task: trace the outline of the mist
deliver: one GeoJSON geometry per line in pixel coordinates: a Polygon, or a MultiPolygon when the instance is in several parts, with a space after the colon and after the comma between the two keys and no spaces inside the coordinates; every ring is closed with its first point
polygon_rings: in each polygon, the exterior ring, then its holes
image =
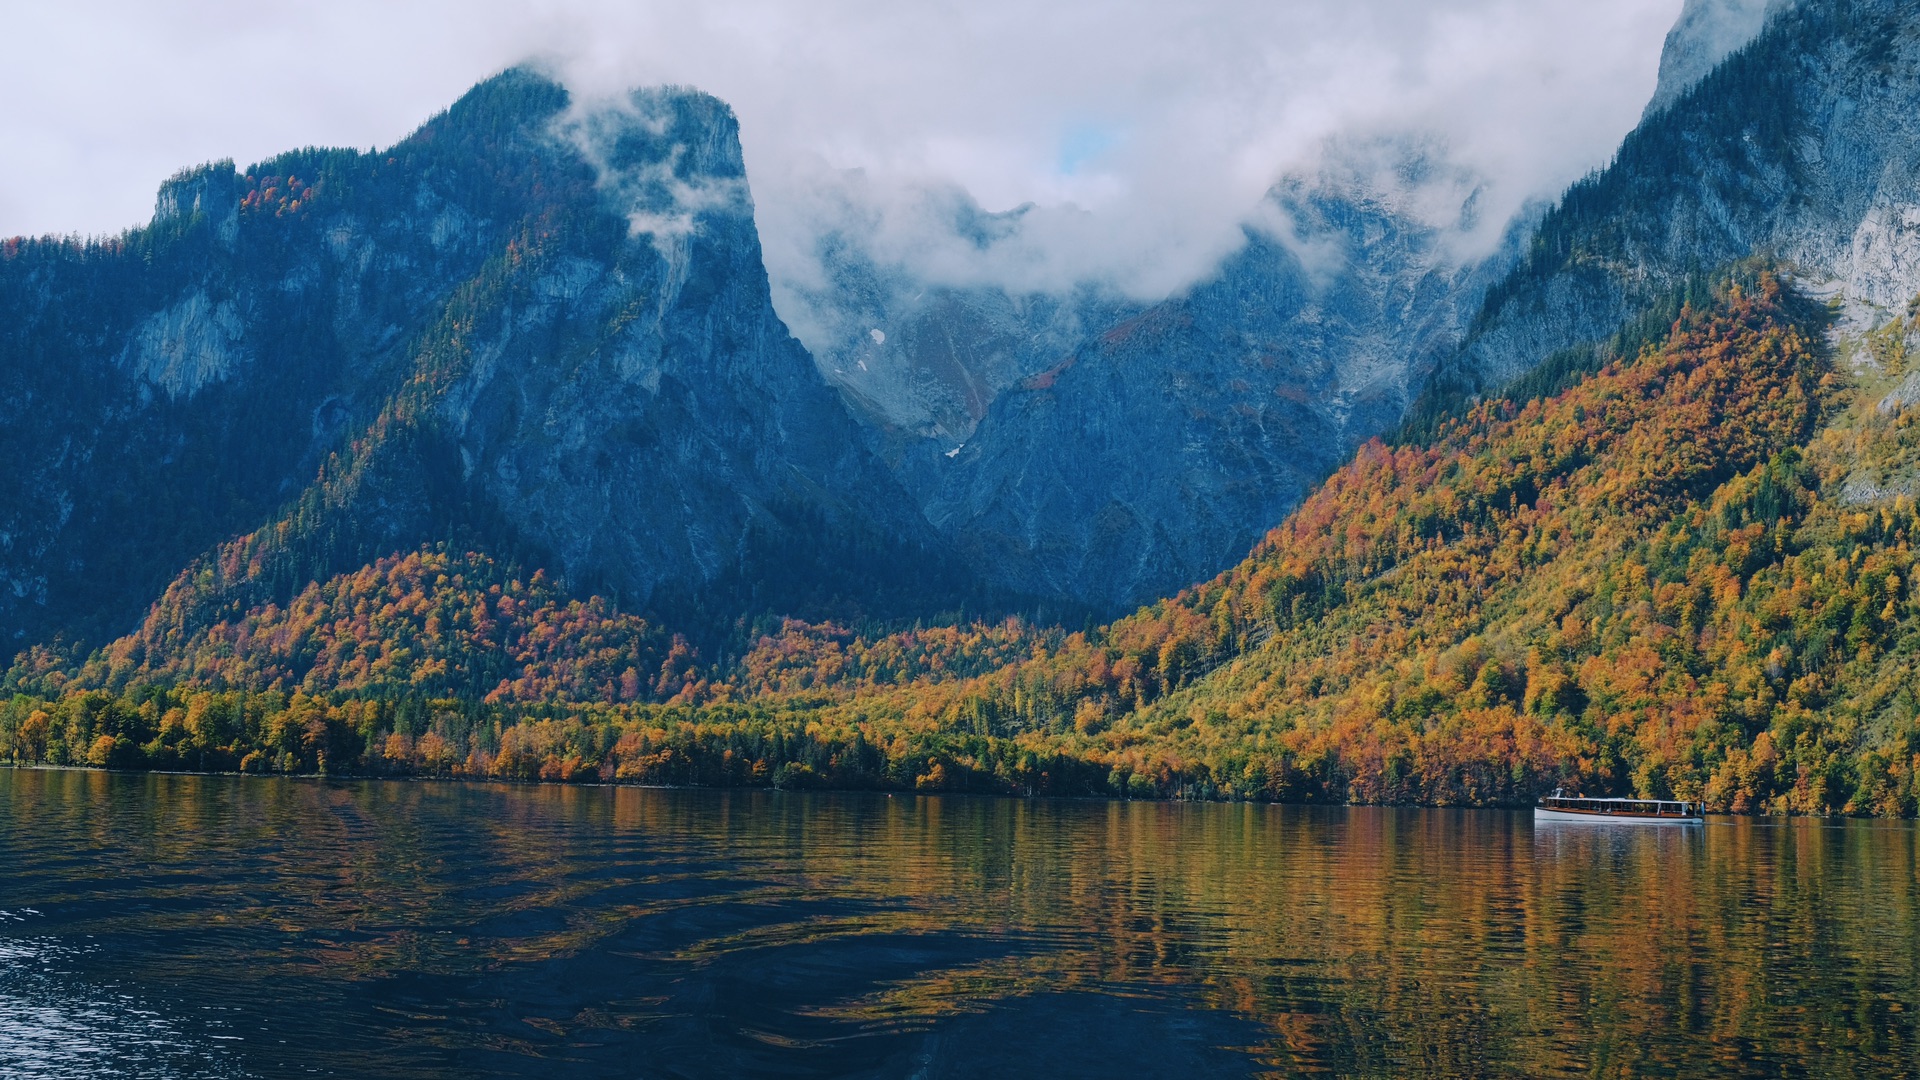
{"type": "Polygon", "coordinates": [[[0,177],[0,234],[106,234],[146,220],[157,184],[181,166],[228,156],[246,164],[299,145],[385,146],[489,73],[529,60],[560,77],[588,104],[630,87],[674,82],[726,99],[739,115],[752,197],[776,291],[812,279],[819,236],[835,231],[928,282],[1054,291],[1091,282],[1143,299],[1163,295],[1210,272],[1260,218],[1262,194],[1283,174],[1314,169],[1329,146],[1407,137],[1437,150],[1453,175],[1479,177],[1478,222],[1467,242],[1490,247],[1515,210],[1604,164],[1653,94],[1663,40],[1681,0],[1196,0],[1185,2],[897,4],[858,0],[708,0],[700,4],[575,0],[435,0],[406,6],[351,0],[303,6],[213,2],[174,6],[96,0],[55,5],[9,5],[0,32],[18,46],[0,76],[9,107],[0,123],[11,166],[0,177]],[[999,215],[1005,238],[985,245],[954,222],[974,210],[999,215]]]}

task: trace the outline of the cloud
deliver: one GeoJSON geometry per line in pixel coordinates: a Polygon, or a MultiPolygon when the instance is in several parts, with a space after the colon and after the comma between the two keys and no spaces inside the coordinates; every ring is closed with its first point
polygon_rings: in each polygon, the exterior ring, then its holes
{"type": "Polygon", "coordinates": [[[746,213],[752,206],[740,159],[726,151],[724,160],[702,160],[675,129],[682,120],[662,91],[641,88],[590,104],[579,100],[556,123],[552,134],[571,145],[595,169],[601,191],[627,214],[630,236],[647,236],[665,258],[682,259],[686,241],[697,231],[700,216],[711,212],[746,213]]]}
{"type": "Polygon", "coordinates": [[[1142,297],[1170,291],[1216,266],[1277,176],[1310,165],[1327,141],[1416,132],[1442,146],[1451,164],[1488,179],[1479,212],[1496,227],[1527,199],[1550,195],[1606,159],[1653,92],[1662,38],[1680,10],[1679,0],[1091,0],[1040,5],[1008,0],[946,4],[843,0],[429,0],[407,5],[351,0],[312,5],[73,0],[57,5],[10,4],[0,16],[0,38],[24,44],[0,70],[0,142],[11,149],[0,183],[0,233],[106,233],[146,219],[158,182],[184,164],[230,156],[245,163],[300,144],[389,144],[489,72],[541,56],[584,96],[609,99],[631,85],[693,84],[731,102],[741,120],[749,181],[775,281],[805,279],[820,231],[858,225],[867,241],[929,279],[1047,289],[1095,279],[1142,297]]]}

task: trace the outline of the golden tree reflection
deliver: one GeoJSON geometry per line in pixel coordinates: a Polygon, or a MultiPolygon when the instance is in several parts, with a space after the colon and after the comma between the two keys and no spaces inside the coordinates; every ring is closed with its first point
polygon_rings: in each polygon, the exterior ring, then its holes
{"type": "MultiPolygon", "coordinates": [[[[1197,1014],[1232,1020],[1246,1036],[1212,1035],[1269,1074],[1617,1076],[1811,1071],[1864,1077],[1910,1070],[1920,1047],[1911,1013],[1920,998],[1920,834],[1905,824],[1716,821],[1703,828],[1547,827],[1505,812],[868,796],[388,782],[353,783],[11,771],[0,781],[18,836],[53,837],[95,865],[129,868],[120,882],[49,873],[45,907],[119,897],[87,924],[90,933],[179,934],[246,953],[237,977],[264,985],[380,985],[419,977],[464,980],[477,997],[371,1005],[389,1042],[528,1055],[702,1017],[705,1031],[777,1054],[828,1053],[857,1040],[911,1039],[1060,1002],[1098,1000],[1126,1015],[1197,1014]],[[551,1008],[513,1010],[527,980],[547,980],[551,1008]]],[[[174,960],[180,981],[204,963],[236,960],[202,953],[174,960]]]]}

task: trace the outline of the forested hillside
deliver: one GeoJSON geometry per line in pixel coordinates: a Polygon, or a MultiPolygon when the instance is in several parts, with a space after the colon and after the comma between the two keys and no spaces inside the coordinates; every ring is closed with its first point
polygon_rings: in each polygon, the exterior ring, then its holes
{"type": "Polygon", "coordinates": [[[0,458],[0,633],[10,652],[63,639],[96,646],[128,632],[164,592],[166,614],[191,633],[380,559],[440,544],[544,567],[578,594],[599,593],[713,634],[744,612],[835,615],[951,609],[982,594],[926,524],[772,307],[734,115],[717,98],[681,89],[640,90],[597,108],[576,107],[564,87],[518,68],[488,80],[387,151],[306,150],[239,171],[228,161],[186,170],[162,187],[152,224],[106,241],[17,240],[0,243],[0,458]]]}
{"type": "Polygon", "coordinates": [[[1069,634],[1017,622],[882,632],[787,621],[740,629],[741,655],[698,656],[671,635],[596,600],[566,601],[541,576],[438,550],[396,558],[182,639],[144,630],[77,664],[45,651],[24,656],[7,677],[18,694],[0,717],[0,755],[53,762],[523,777],[1458,804],[1514,804],[1551,788],[1700,798],[1723,810],[1911,814],[1916,809],[1915,657],[1920,654],[1920,601],[1912,587],[1920,433],[1910,391],[1885,392],[1907,363],[1904,319],[1867,338],[1856,364],[1838,367],[1822,341],[1827,310],[1797,297],[1766,272],[1748,271],[1721,285],[1711,305],[1684,308],[1664,339],[1545,399],[1485,402],[1423,447],[1370,445],[1232,571],[1111,625],[1069,634]]]}
{"type": "Polygon", "coordinates": [[[185,171],[162,187],[152,223],[113,239],[0,241],[0,467],[0,761],[77,765],[1439,804],[1522,804],[1546,789],[1691,798],[1731,811],[1912,814],[1920,809],[1920,609],[1911,550],[1920,524],[1920,371],[1910,370],[1919,268],[1920,18],[1896,0],[1823,0],[1777,7],[1754,40],[1652,109],[1614,157],[1475,271],[1447,260],[1440,232],[1407,230],[1390,192],[1293,187],[1288,217],[1350,254],[1348,274],[1312,284],[1288,244],[1259,240],[1186,295],[1074,316],[984,308],[883,331],[875,304],[847,309],[846,333],[930,371],[966,352],[998,381],[916,453],[856,420],[774,309],[734,116],[718,99],[669,87],[590,106],[530,69],[501,73],[386,151],[303,150],[240,171],[227,161],[185,171]],[[1212,574],[1278,521],[1236,567],[1120,618],[1135,597],[1212,574]]]}

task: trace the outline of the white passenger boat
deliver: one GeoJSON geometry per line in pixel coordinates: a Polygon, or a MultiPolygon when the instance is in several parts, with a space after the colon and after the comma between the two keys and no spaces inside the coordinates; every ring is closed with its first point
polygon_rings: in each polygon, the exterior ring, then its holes
{"type": "Polygon", "coordinates": [[[1700,824],[1704,821],[1702,804],[1688,801],[1620,798],[1589,798],[1566,796],[1557,790],[1553,795],[1544,797],[1535,808],[1535,822],[1630,823],[1659,824],[1700,824]]]}

